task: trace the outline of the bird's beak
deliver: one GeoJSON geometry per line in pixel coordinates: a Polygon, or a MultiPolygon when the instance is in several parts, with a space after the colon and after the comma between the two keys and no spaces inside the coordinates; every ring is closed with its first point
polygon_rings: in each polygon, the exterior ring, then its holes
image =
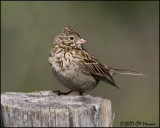
{"type": "Polygon", "coordinates": [[[77,44],[81,45],[86,43],[87,41],[83,39],[81,39],[77,41],[77,44]]]}

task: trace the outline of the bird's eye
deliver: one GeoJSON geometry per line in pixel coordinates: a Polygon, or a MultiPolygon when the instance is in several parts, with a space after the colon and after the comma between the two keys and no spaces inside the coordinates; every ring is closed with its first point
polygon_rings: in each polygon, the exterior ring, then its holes
{"type": "Polygon", "coordinates": [[[74,37],[72,36],[68,37],[71,39],[69,40],[74,40],[74,37]]]}

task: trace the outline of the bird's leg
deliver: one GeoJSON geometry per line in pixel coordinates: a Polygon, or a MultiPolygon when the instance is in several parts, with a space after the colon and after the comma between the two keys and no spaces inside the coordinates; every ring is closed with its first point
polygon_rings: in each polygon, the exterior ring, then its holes
{"type": "Polygon", "coordinates": [[[83,95],[83,92],[79,92],[80,95],[83,95]]]}
{"type": "Polygon", "coordinates": [[[65,93],[62,94],[67,95],[71,93],[73,91],[71,90],[65,93]]]}
{"type": "Polygon", "coordinates": [[[62,92],[58,90],[56,91],[51,91],[57,94],[58,95],[67,95],[71,93],[73,91],[71,90],[67,92],[62,92]]]}

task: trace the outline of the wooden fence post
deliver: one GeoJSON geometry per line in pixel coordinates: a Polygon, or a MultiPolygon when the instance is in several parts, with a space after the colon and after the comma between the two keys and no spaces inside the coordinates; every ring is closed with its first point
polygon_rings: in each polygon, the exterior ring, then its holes
{"type": "Polygon", "coordinates": [[[51,91],[42,91],[38,92],[26,93],[16,92],[18,93],[12,92],[7,92],[2,94],[1,97],[1,118],[2,116],[1,124],[5,127],[88,127],[86,126],[93,127],[112,127],[113,121],[112,111],[111,106],[111,101],[106,99],[103,99],[99,97],[94,97],[87,95],[83,96],[61,95],[59,96],[55,93],[51,91]]]}

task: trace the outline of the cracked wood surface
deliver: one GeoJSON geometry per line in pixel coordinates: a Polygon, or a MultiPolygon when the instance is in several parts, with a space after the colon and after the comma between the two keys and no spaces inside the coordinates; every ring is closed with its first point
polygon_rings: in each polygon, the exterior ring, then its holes
{"type": "Polygon", "coordinates": [[[2,119],[1,122],[1,126],[10,127],[88,127],[86,126],[93,127],[112,127],[113,122],[111,106],[111,101],[106,99],[103,99],[99,97],[94,97],[87,95],[83,96],[75,95],[61,95],[59,96],[55,93],[51,91],[41,91],[39,92],[24,93],[18,92],[7,92],[2,94],[1,97],[1,115],[2,119]]]}

